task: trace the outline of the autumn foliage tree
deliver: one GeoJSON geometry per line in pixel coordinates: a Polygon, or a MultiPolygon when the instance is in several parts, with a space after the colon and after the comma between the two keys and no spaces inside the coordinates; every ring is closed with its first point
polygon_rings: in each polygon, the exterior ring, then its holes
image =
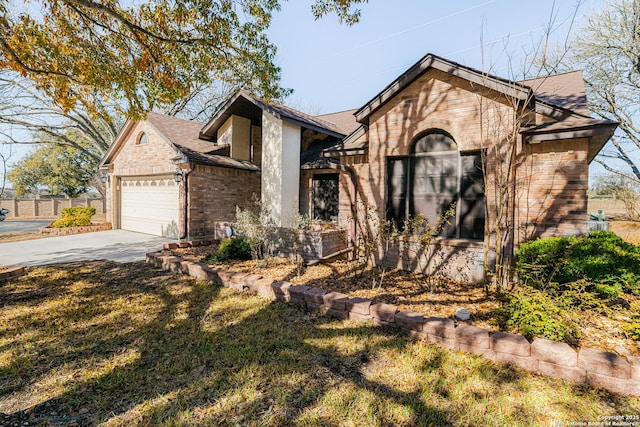
{"type": "MultiPolygon", "coordinates": [[[[276,48],[267,38],[266,31],[271,21],[272,13],[280,8],[279,0],[149,0],[136,3],[135,7],[116,0],[11,0],[0,3],[0,69],[11,69],[30,79],[38,89],[53,99],[66,110],[74,109],[80,103],[90,112],[94,112],[95,99],[117,100],[127,118],[136,118],[160,105],[175,103],[189,95],[193,88],[215,81],[223,81],[234,87],[244,87],[267,98],[278,99],[289,93],[280,86],[280,69],[274,62],[276,48]]],[[[352,9],[352,4],[362,3],[367,0],[315,0],[313,12],[317,18],[335,12],[341,21],[352,23],[357,21],[360,11],[352,9]]]]}

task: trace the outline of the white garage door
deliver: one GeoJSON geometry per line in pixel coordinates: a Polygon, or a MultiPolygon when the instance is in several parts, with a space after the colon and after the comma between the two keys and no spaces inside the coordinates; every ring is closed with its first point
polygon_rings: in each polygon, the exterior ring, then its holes
{"type": "Polygon", "coordinates": [[[156,235],[175,238],[179,237],[179,196],[178,185],[171,176],[151,178],[123,178],[121,182],[121,228],[127,230],[156,235]]]}

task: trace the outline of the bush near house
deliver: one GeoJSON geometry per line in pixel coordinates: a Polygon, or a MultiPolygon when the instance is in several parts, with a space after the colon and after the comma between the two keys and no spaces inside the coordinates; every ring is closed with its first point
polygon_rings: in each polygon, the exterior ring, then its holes
{"type": "MultiPolygon", "coordinates": [[[[595,312],[603,313],[618,305],[629,305],[624,294],[640,295],[640,247],[627,243],[612,232],[596,231],[587,236],[545,238],[523,243],[517,251],[516,271],[520,284],[514,291],[505,295],[505,303],[501,312],[501,321],[504,325],[529,337],[539,336],[575,344],[579,338],[575,321],[578,311],[585,313],[595,312]]],[[[637,318],[634,324],[629,324],[627,330],[638,338],[637,318]]]]}
{"type": "Polygon", "coordinates": [[[96,207],[88,206],[86,207],[71,207],[62,209],[62,218],[61,218],[54,221],[48,226],[54,228],[60,228],[84,226],[91,225],[91,218],[96,212],[96,207]]]}
{"type": "Polygon", "coordinates": [[[626,242],[613,233],[605,231],[595,231],[586,236],[545,238],[523,243],[517,252],[516,272],[522,283],[538,288],[554,288],[561,287],[565,284],[585,278],[591,281],[594,286],[602,285],[602,292],[596,291],[604,297],[618,296],[604,289],[608,287],[619,287],[626,292],[632,292],[637,295],[640,290],[636,285],[640,279],[640,247],[626,242]]]}
{"type": "Polygon", "coordinates": [[[252,259],[252,246],[249,240],[243,237],[229,237],[221,241],[216,252],[208,256],[205,261],[208,262],[220,262],[228,260],[248,260],[252,259]]]}

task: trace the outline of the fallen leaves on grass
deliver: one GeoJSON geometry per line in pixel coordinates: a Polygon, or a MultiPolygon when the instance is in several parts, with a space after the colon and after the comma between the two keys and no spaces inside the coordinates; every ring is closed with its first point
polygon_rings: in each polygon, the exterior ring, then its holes
{"type": "Polygon", "coordinates": [[[28,274],[0,288],[0,425],[102,425],[106,426],[161,425],[521,425],[549,424],[640,411],[640,401],[536,376],[473,356],[452,352],[366,324],[336,321],[286,305],[251,296],[137,263],[87,262],[28,269],[28,274]]]}

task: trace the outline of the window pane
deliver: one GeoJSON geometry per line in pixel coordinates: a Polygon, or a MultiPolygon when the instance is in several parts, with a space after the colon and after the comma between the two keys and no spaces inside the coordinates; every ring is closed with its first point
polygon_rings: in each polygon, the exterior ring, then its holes
{"type": "Polygon", "coordinates": [[[325,221],[337,221],[339,206],[339,174],[321,174],[313,176],[313,219],[325,221]]]}
{"type": "Polygon", "coordinates": [[[396,226],[400,226],[406,214],[406,199],[407,177],[407,172],[408,158],[397,158],[395,159],[388,159],[387,168],[388,183],[387,206],[387,219],[394,220],[396,226]]]}
{"type": "Polygon", "coordinates": [[[445,134],[441,133],[432,133],[422,137],[414,143],[413,153],[441,152],[442,151],[456,151],[457,147],[452,138],[445,134]]]}
{"type": "Polygon", "coordinates": [[[455,216],[447,218],[450,224],[443,226],[441,236],[482,240],[484,238],[485,206],[484,183],[481,158],[479,153],[461,155],[457,150],[455,142],[445,133],[422,136],[414,145],[412,155],[407,158],[387,159],[388,187],[387,218],[396,220],[396,225],[400,225],[406,217],[421,213],[433,226],[455,203],[457,208],[455,216]]]}
{"type": "Polygon", "coordinates": [[[461,180],[461,193],[460,206],[458,211],[460,228],[460,237],[480,240],[484,239],[485,212],[485,206],[484,183],[481,160],[481,155],[479,154],[469,154],[461,156],[462,173],[461,180]]]}

